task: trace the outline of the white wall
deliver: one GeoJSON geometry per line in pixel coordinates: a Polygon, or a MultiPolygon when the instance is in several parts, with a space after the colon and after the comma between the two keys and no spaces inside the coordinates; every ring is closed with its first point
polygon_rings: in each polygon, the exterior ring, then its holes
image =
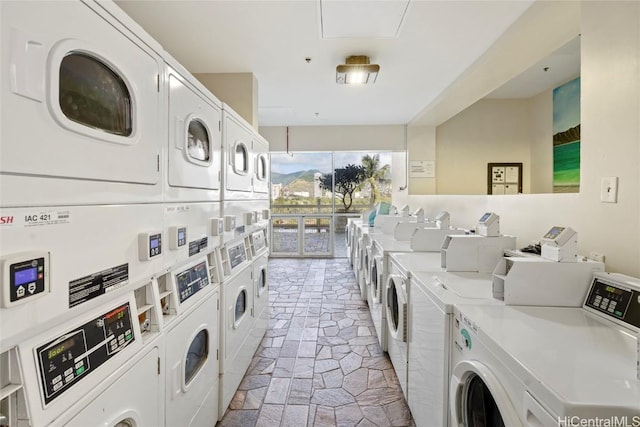
{"type": "Polygon", "coordinates": [[[486,99],[478,102],[436,128],[437,194],[487,194],[487,164],[495,162],[515,162],[523,164],[523,192],[530,192],[531,151],[529,125],[529,104],[527,99],[486,99]]]}
{"type": "Polygon", "coordinates": [[[581,87],[581,192],[577,194],[543,194],[508,196],[410,196],[399,192],[395,194],[394,204],[410,203],[412,210],[423,205],[429,216],[443,208],[451,212],[453,224],[469,226],[486,210],[494,211],[501,215],[502,232],[518,236],[518,246],[525,245],[529,240],[537,239],[553,225],[569,225],[578,231],[579,253],[588,255],[592,250],[606,255],[607,270],[640,277],[640,78],[640,2],[586,1],[581,3],[581,87]],[[600,203],[600,181],[603,176],[619,176],[618,204],[600,203]]]}
{"type": "Polygon", "coordinates": [[[194,76],[216,96],[222,101],[226,103],[244,119],[256,129],[258,129],[258,82],[253,73],[195,73],[194,76]]]}
{"type": "Polygon", "coordinates": [[[553,193],[553,104],[552,91],[547,91],[530,99],[528,104],[529,108],[529,133],[531,153],[530,152],[531,166],[529,170],[530,193],[553,193]]]}

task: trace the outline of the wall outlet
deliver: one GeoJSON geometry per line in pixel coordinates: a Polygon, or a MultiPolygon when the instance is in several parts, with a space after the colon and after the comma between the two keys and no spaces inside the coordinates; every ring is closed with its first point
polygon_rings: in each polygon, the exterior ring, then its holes
{"type": "Polygon", "coordinates": [[[595,252],[591,252],[589,255],[589,259],[591,259],[591,260],[604,263],[605,262],[605,258],[604,254],[599,253],[595,252]]]}
{"type": "Polygon", "coordinates": [[[601,181],[601,193],[600,198],[601,202],[610,203],[617,203],[617,197],[618,177],[603,177],[601,181]]]}

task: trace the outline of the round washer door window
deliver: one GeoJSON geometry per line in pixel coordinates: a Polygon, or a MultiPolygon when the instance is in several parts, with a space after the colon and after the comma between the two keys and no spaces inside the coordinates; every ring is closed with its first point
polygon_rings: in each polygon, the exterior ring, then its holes
{"type": "Polygon", "coordinates": [[[70,120],[86,126],[120,136],[129,136],[133,133],[132,120],[132,102],[130,93],[123,79],[107,65],[96,58],[84,53],[72,52],[62,59],[59,72],[59,104],[62,112],[70,120]]]}
{"type": "Polygon", "coordinates": [[[190,158],[203,162],[210,162],[211,144],[207,129],[200,120],[191,120],[188,127],[187,142],[187,151],[190,158]]]}
{"type": "Polygon", "coordinates": [[[238,295],[236,300],[235,309],[235,323],[239,322],[246,312],[247,306],[246,307],[247,296],[247,292],[244,288],[238,295]]]}
{"type": "Polygon", "coordinates": [[[387,298],[387,302],[390,312],[392,322],[393,330],[396,331],[398,330],[399,320],[399,309],[398,298],[395,281],[391,279],[390,287],[388,289],[387,298]]]}
{"type": "Polygon", "coordinates": [[[190,345],[186,356],[185,365],[185,385],[188,385],[204,365],[208,357],[209,339],[209,335],[207,331],[203,329],[196,334],[190,345]]]}
{"type": "Polygon", "coordinates": [[[464,425],[470,427],[482,427],[486,426],[505,427],[505,425],[496,403],[489,389],[479,376],[473,374],[466,382],[463,404],[463,416],[464,425]]]}

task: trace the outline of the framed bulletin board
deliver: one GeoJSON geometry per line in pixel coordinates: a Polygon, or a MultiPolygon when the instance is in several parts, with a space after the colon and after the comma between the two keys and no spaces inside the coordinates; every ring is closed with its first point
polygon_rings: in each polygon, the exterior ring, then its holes
{"type": "Polygon", "coordinates": [[[517,194],[522,193],[522,163],[488,163],[487,194],[517,194]]]}

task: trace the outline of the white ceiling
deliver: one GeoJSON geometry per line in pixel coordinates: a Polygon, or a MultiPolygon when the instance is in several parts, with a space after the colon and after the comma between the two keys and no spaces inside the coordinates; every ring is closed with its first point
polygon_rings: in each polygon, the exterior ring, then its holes
{"type": "Polygon", "coordinates": [[[290,0],[284,1],[262,0],[202,0],[194,1],[116,0],[117,4],[148,32],[174,57],[193,73],[220,73],[251,72],[257,77],[259,88],[259,122],[261,126],[405,124],[417,115],[466,69],[531,5],[531,0],[457,0],[430,1],[424,0],[290,0]],[[372,63],[379,64],[381,69],[375,84],[362,86],[337,85],[335,81],[335,68],[351,55],[368,55],[372,63]]]}

